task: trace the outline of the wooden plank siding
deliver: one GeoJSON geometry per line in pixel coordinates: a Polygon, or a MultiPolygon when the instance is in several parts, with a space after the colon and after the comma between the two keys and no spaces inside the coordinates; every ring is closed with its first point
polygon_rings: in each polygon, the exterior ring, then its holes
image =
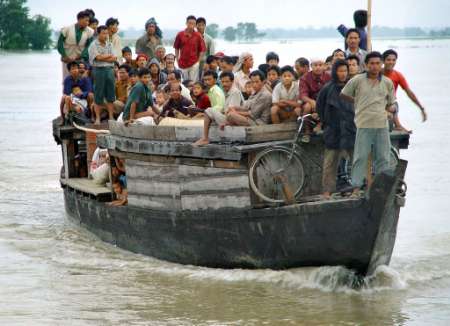
{"type": "Polygon", "coordinates": [[[146,208],[160,209],[172,211],[201,210],[224,208],[250,208],[250,192],[248,180],[248,174],[246,169],[229,169],[165,163],[147,162],[129,159],[125,161],[126,167],[129,205],[146,208]]]}
{"type": "MultiPolygon", "coordinates": [[[[211,142],[216,142],[229,143],[233,142],[254,143],[264,141],[292,139],[297,128],[297,123],[285,123],[287,124],[268,125],[253,127],[240,127],[226,126],[223,131],[213,125],[210,129],[209,135],[211,142]]],[[[109,123],[109,128],[112,135],[120,136],[129,138],[150,140],[188,142],[193,142],[202,137],[203,127],[169,126],[153,126],[131,125],[126,126],[122,123],[110,120],[109,123]]]]}

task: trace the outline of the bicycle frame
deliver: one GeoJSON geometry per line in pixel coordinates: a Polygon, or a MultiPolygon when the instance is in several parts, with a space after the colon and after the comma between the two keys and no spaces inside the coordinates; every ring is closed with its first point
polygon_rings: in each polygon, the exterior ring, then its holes
{"type": "Polygon", "coordinates": [[[300,121],[299,127],[293,141],[289,158],[284,168],[280,170],[280,172],[284,170],[286,166],[288,166],[290,163],[298,145],[297,145],[301,132],[303,128],[304,122],[307,117],[311,116],[311,114],[305,114],[304,116],[298,117],[297,121],[300,121]]]}

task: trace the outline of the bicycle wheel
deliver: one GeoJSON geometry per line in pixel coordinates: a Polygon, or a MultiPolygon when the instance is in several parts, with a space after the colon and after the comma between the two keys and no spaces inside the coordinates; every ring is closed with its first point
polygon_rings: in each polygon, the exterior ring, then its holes
{"type": "Polygon", "coordinates": [[[286,201],[286,191],[292,194],[294,198],[300,193],[304,184],[305,178],[303,165],[298,155],[294,153],[290,159],[291,153],[290,149],[282,147],[276,147],[267,149],[257,154],[249,169],[249,177],[250,187],[259,198],[267,202],[276,203],[281,203],[286,201]]]}

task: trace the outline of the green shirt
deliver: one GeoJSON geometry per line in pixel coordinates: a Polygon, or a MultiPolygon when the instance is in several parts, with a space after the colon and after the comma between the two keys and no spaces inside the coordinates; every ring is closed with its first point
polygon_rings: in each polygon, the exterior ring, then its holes
{"type": "Polygon", "coordinates": [[[381,74],[376,80],[369,79],[366,72],[355,76],[346,84],[342,91],[343,94],[354,98],[355,114],[355,123],[358,128],[387,128],[387,113],[386,108],[396,102],[394,91],[394,87],[392,81],[381,74]]]}
{"type": "Polygon", "coordinates": [[[129,120],[130,116],[131,106],[132,103],[136,103],[136,109],[135,113],[145,112],[149,106],[153,106],[152,94],[150,89],[145,85],[139,81],[132,88],[128,97],[123,113],[123,120],[129,120]]]}
{"type": "Polygon", "coordinates": [[[208,94],[209,99],[211,103],[211,108],[216,111],[219,112],[223,113],[224,109],[225,101],[225,97],[224,93],[220,87],[216,85],[214,85],[209,89],[208,94]]]}

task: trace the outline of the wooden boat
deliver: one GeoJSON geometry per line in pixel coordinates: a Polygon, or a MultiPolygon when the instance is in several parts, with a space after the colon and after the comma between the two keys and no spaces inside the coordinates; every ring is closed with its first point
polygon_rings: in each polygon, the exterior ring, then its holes
{"type": "MultiPolygon", "coordinates": [[[[400,208],[404,203],[405,192],[401,190],[407,162],[400,159],[392,174],[379,174],[363,198],[340,197],[330,200],[321,200],[321,175],[323,156],[323,143],[320,135],[313,137],[311,143],[303,145],[301,156],[306,173],[305,185],[293,204],[287,205],[262,202],[254,193],[249,185],[249,167],[256,154],[270,146],[290,146],[297,124],[270,125],[257,127],[226,127],[224,132],[214,128],[211,132],[212,144],[204,147],[194,147],[190,144],[201,135],[201,128],[187,127],[127,126],[113,121],[109,122],[109,134],[97,134],[96,143],[90,134],[72,127],[60,127],[55,119],[53,132],[56,141],[62,145],[63,163],[61,182],[64,193],[66,211],[71,218],[106,241],[128,250],[173,262],[219,268],[258,268],[283,269],[304,266],[343,265],[363,275],[372,273],[380,265],[389,264],[395,241],[400,208]],[[89,152],[97,145],[108,149],[110,155],[125,159],[128,190],[128,206],[112,207],[105,204],[114,197],[110,187],[95,186],[91,180],[79,177],[81,164],[77,160],[77,153],[89,152]]],[[[394,132],[391,135],[392,144],[398,149],[407,149],[410,135],[394,132]]]]}

